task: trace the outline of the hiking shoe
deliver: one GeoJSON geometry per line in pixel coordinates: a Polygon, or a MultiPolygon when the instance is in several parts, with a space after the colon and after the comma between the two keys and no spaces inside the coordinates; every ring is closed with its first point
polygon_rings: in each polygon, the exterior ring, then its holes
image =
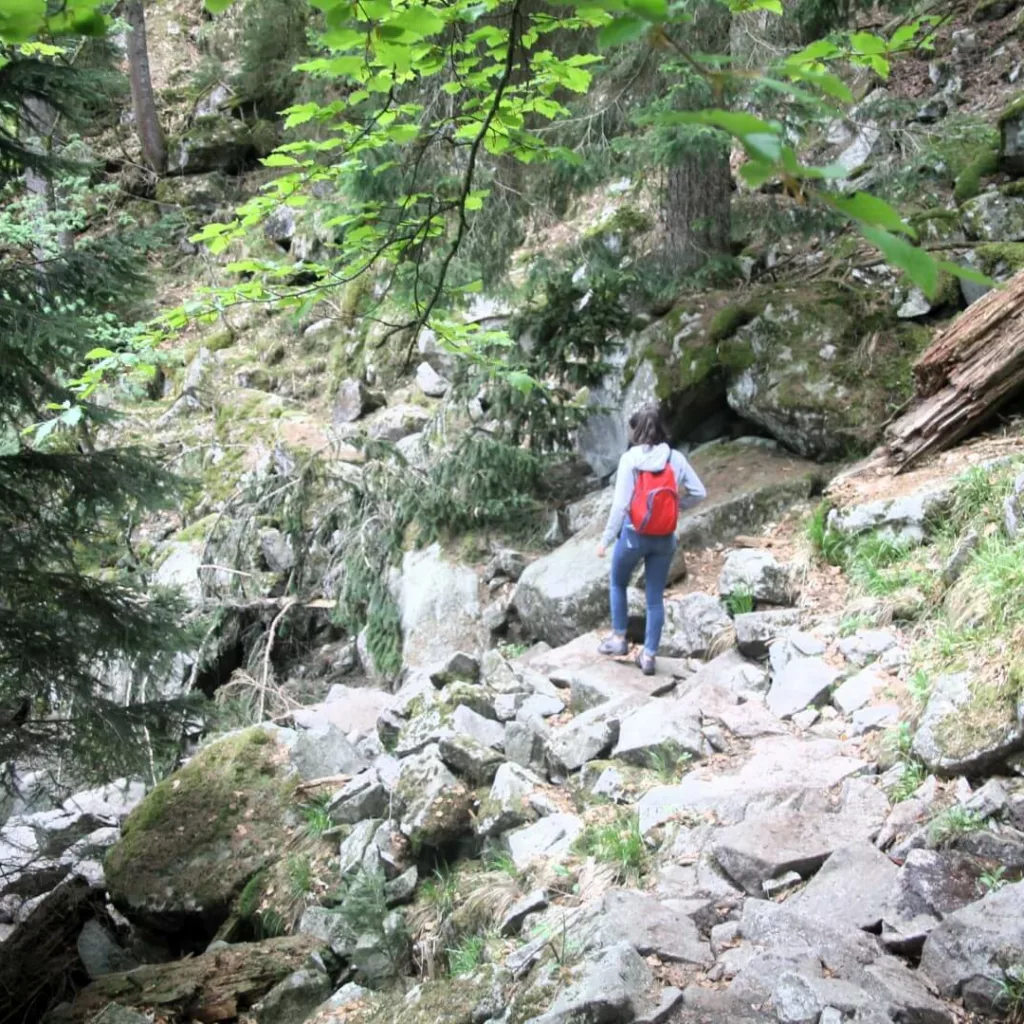
{"type": "Polygon", "coordinates": [[[655,675],[656,669],[656,661],[655,656],[648,654],[645,650],[641,649],[637,654],[635,660],[636,665],[639,667],[645,676],[651,676],[655,675]]]}
{"type": "Polygon", "coordinates": [[[625,656],[628,652],[628,644],[626,638],[618,636],[613,635],[602,642],[598,648],[598,652],[603,655],[616,656],[625,656]]]}

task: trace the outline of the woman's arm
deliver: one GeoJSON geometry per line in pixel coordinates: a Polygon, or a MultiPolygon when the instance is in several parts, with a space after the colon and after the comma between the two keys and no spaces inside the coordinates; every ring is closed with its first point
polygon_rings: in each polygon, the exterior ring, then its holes
{"type": "Polygon", "coordinates": [[[633,474],[625,453],[620,459],[618,467],[612,505],[605,530],[599,546],[605,549],[613,543],[621,530],[633,492],[634,482],[633,474]]]}
{"type": "Polygon", "coordinates": [[[679,494],[679,506],[680,510],[693,507],[706,497],[706,490],[693,468],[680,452],[673,450],[671,458],[676,477],[679,494]]]}

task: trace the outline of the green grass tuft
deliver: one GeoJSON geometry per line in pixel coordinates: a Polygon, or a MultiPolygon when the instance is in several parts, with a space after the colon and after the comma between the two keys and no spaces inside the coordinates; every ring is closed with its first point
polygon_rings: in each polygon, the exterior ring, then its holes
{"type": "Polygon", "coordinates": [[[929,838],[935,845],[940,845],[960,835],[970,834],[984,827],[984,819],[977,813],[960,806],[950,808],[939,815],[932,821],[929,827],[929,838]]]}
{"type": "Polygon", "coordinates": [[[615,866],[622,878],[638,879],[648,865],[649,853],[639,828],[638,815],[627,810],[608,823],[588,825],[576,841],[575,849],[582,854],[593,856],[596,860],[615,866]]]}
{"type": "Polygon", "coordinates": [[[472,974],[482,963],[486,945],[486,938],[481,935],[472,935],[464,938],[454,947],[446,951],[448,963],[449,972],[452,977],[461,977],[472,974]]]}
{"type": "Polygon", "coordinates": [[[754,610],[755,603],[753,594],[748,590],[744,588],[740,588],[725,596],[724,603],[728,612],[732,616],[748,613],[754,610]]]}

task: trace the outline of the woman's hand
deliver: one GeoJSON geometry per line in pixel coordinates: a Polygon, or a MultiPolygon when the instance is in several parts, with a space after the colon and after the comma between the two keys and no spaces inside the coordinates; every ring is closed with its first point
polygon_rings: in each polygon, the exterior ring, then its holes
{"type": "Polygon", "coordinates": [[[606,554],[606,547],[603,543],[599,543],[597,547],[596,552],[598,558],[604,558],[606,554]]]}

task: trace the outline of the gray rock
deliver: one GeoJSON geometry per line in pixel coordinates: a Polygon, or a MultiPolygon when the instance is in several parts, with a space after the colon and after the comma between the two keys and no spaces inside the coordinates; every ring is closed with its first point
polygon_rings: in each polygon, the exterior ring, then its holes
{"type": "Polygon", "coordinates": [[[389,790],[382,783],[376,771],[370,770],[355,777],[340,790],[332,796],[327,808],[331,820],[336,824],[354,824],[366,818],[382,818],[385,814],[389,801],[389,790]]]}
{"type": "Polygon", "coordinates": [[[627,697],[605,703],[579,714],[566,725],[551,732],[547,746],[547,763],[552,774],[563,776],[579,768],[588,761],[594,760],[609,753],[618,740],[622,718],[635,708],[642,698],[631,698],[627,697]]]}
{"type": "Polygon", "coordinates": [[[335,396],[332,412],[332,422],[336,425],[354,422],[382,406],[384,402],[382,397],[369,391],[362,381],[349,378],[341,383],[335,396]]]}
{"type": "Polygon", "coordinates": [[[826,699],[839,673],[818,657],[792,659],[773,680],[767,698],[768,707],[777,716],[784,719],[812,704],[816,704],[826,699]]]}
{"type": "Polygon", "coordinates": [[[290,751],[290,760],[303,779],[308,780],[322,778],[339,774],[354,775],[366,769],[369,764],[340,729],[329,723],[307,730],[302,730],[297,733],[290,751]]]}
{"type": "Polygon", "coordinates": [[[874,669],[867,668],[846,680],[836,688],[832,694],[832,703],[842,713],[849,716],[870,702],[878,692],[887,685],[887,678],[874,669]]]}
{"type": "Polygon", "coordinates": [[[558,813],[543,818],[533,824],[505,834],[504,841],[517,869],[523,871],[537,859],[552,863],[564,859],[570,854],[572,845],[583,830],[583,823],[574,815],[558,813]]]}
{"type": "Polygon", "coordinates": [[[768,675],[761,666],[748,660],[736,649],[732,649],[714,658],[703,666],[687,681],[686,693],[700,692],[708,683],[738,696],[753,693],[766,693],[769,685],[768,675]]]}
{"type": "Polygon", "coordinates": [[[972,528],[960,538],[945,564],[942,571],[942,581],[948,587],[957,581],[975,553],[981,542],[980,534],[972,528]]]}
{"type": "Polygon", "coordinates": [[[1016,477],[1011,493],[1004,498],[1004,531],[1011,540],[1015,540],[1020,532],[1022,520],[1024,520],[1024,508],[1022,508],[1022,499],[1024,499],[1024,472],[1016,477]]]}
{"type": "Polygon", "coordinates": [[[940,676],[936,680],[913,740],[913,752],[931,770],[944,775],[973,775],[1024,747],[1024,728],[1019,707],[1000,702],[980,700],[975,695],[975,682],[967,672],[940,676]]]}
{"type": "Polygon", "coordinates": [[[388,908],[411,901],[414,895],[419,878],[419,873],[415,864],[399,875],[386,882],[384,887],[386,903],[388,908]]]}
{"type": "Polygon", "coordinates": [[[401,808],[399,816],[401,831],[416,848],[436,846],[456,839],[469,829],[470,820],[471,792],[447,768],[434,748],[429,748],[424,752],[404,760],[394,795],[396,805],[401,808]]]}
{"type": "Polygon", "coordinates": [[[516,764],[504,763],[498,769],[487,798],[483,800],[476,818],[475,829],[479,836],[496,836],[533,820],[537,816],[530,804],[530,795],[543,788],[543,780],[532,772],[516,764]]]}
{"type": "Polygon", "coordinates": [[[372,995],[370,990],[353,982],[349,982],[340,988],[323,1004],[322,1009],[331,1012],[339,1010],[353,1003],[364,1001],[372,995]]]}
{"type": "Polygon", "coordinates": [[[217,113],[194,117],[188,130],[168,143],[168,172],[173,175],[197,175],[215,171],[221,171],[233,174],[243,170],[254,160],[256,150],[250,128],[243,120],[224,114],[217,113]]]}
{"type": "Polygon", "coordinates": [[[973,240],[985,242],[1007,241],[1012,242],[1024,240],[1024,199],[1006,195],[998,191],[987,191],[965,203],[961,210],[961,223],[966,234],[973,240]]]}
{"type": "Polygon", "coordinates": [[[90,1024],[150,1024],[150,1017],[146,1015],[116,1004],[111,1003],[102,1011],[91,1019],[90,1024]]]}
{"type": "Polygon", "coordinates": [[[374,835],[382,821],[377,819],[367,819],[357,823],[349,835],[342,842],[340,848],[340,873],[343,878],[357,872],[362,866],[365,853],[373,841],[374,835]]]}
{"type": "Polygon", "coordinates": [[[714,653],[719,653],[732,644],[733,630],[732,622],[720,601],[704,593],[693,593],[677,599],[670,599],[665,602],[665,624],[659,653],[669,657],[706,657],[714,653]]]}
{"type": "Polygon", "coordinates": [[[456,733],[466,735],[483,745],[499,750],[504,748],[504,727],[497,722],[484,717],[468,707],[460,704],[455,709],[451,717],[451,723],[456,733]]]}
{"type": "Polygon", "coordinates": [[[581,634],[594,629],[606,621],[608,614],[608,561],[596,555],[597,536],[587,531],[574,537],[551,553],[536,560],[525,569],[518,583],[513,599],[513,605],[527,634],[556,646],[566,644],[581,634]]]}
{"type": "Polygon", "coordinates": [[[791,716],[791,721],[800,728],[804,730],[810,729],[821,717],[820,712],[817,708],[809,707],[802,711],[798,712],[791,716]]]}
{"type": "Polygon", "coordinates": [[[437,543],[422,550],[407,552],[403,559],[398,598],[403,636],[403,660],[406,666],[425,668],[447,662],[453,652],[464,652],[473,655],[482,650],[488,641],[481,623],[481,607],[478,594],[479,582],[475,572],[470,568],[453,564],[443,554],[437,543]]]}
{"type": "Polygon", "coordinates": [[[873,731],[886,729],[897,725],[901,717],[901,709],[896,705],[879,705],[860,709],[853,714],[851,722],[853,735],[860,736],[873,731]]]}
{"type": "Polygon", "coordinates": [[[618,740],[612,752],[612,757],[640,767],[652,767],[658,760],[673,763],[685,757],[698,758],[702,752],[702,737],[699,719],[684,706],[672,701],[653,701],[623,715],[619,727],[618,740]]]}
{"type": "Polygon", "coordinates": [[[264,529],[260,535],[260,544],[263,557],[270,572],[281,574],[289,572],[297,563],[290,538],[277,529],[264,529]]]}
{"type": "Polygon", "coordinates": [[[882,791],[860,779],[845,783],[842,803],[837,811],[825,811],[820,803],[807,798],[799,809],[786,808],[755,817],[721,830],[716,834],[713,845],[715,859],[730,878],[752,896],[761,896],[763,882],[793,870],[806,877],[816,871],[834,851],[851,844],[873,840],[880,830],[888,813],[889,804],[882,791]]]}
{"type": "Polygon", "coordinates": [[[546,1012],[532,1019],[530,1024],[625,1024],[645,1012],[654,1001],[652,997],[653,981],[649,968],[634,948],[624,942],[603,950],[574,969],[568,982],[560,991],[546,1012]]]}
{"type": "MultiPolygon", "coordinates": [[[[902,300],[895,311],[898,319],[916,319],[927,315],[932,309],[932,304],[920,289],[912,288],[902,300]]],[[[929,123],[940,118],[945,115],[947,108],[945,102],[941,100],[934,100],[920,107],[917,119],[923,123],[929,123]]]]}
{"type": "Polygon", "coordinates": [[[951,500],[952,484],[931,486],[894,499],[884,499],[840,510],[833,509],[828,518],[828,527],[850,537],[874,530],[913,543],[921,543],[941,519],[951,500]]]}
{"type": "Polygon", "coordinates": [[[946,915],[975,902],[979,897],[978,868],[966,855],[949,851],[916,849],[909,851],[892,887],[883,912],[882,942],[889,949],[904,954],[918,953],[928,935],[946,915]]]}
{"type": "Polygon", "coordinates": [[[930,978],[941,995],[952,998],[970,991],[972,997],[972,1010],[983,1013],[995,1012],[1000,982],[1006,981],[1005,969],[1024,961],[1024,882],[1019,882],[990,893],[981,900],[952,913],[927,936],[921,956],[921,971],[930,978]]]}
{"type": "MultiPolygon", "coordinates": [[[[1008,116],[1001,118],[999,124],[1001,136],[1000,153],[1000,165],[1003,170],[1015,177],[1024,175],[1024,114],[1015,108],[1008,116]]],[[[1005,7],[1005,4],[998,4],[997,7],[1005,7]]]]}
{"type": "Polygon", "coordinates": [[[511,549],[500,549],[493,555],[484,572],[484,581],[489,582],[500,577],[504,577],[513,581],[518,581],[527,567],[527,558],[521,553],[511,549]]]}
{"type": "Polygon", "coordinates": [[[423,362],[418,365],[416,372],[416,383],[423,394],[429,397],[438,398],[444,397],[450,388],[450,382],[439,374],[428,362],[423,362]]]}
{"type": "Polygon", "coordinates": [[[875,660],[896,644],[896,637],[890,632],[886,630],[859,630],[853,635],[839,640],[838,648],[846,660],[859,667],[863,666],[875,660]]]}
{"type": "Polygon", "coordinates": [[[138,961],[120,946],[108,930],[101,925],[99,921],[92,919],[86,922],[79,935],[76,945],[79,958],[90,979],[94,980],[105,975],[133,970],[140,965],[138,961]]]}
{"type": "Polygon", "coordinates": [[[290,1024],[307,1019],[319,1005],[325,1001],[331,993],[330,978],[320,970],[304,969],[293,973],[272,988],[256,1007],[255,1017],[259,1024],[290,1024]]]}
{"type": "Polygon", "coordinates": [[[362,977],[372,984],[382,982],[400,972],[408,956],[408,937],[401,911],[393,910],[385,917],[381,930],[360,935],[351,954],[351,962],[362,977]]]}
{"type": "Polygon", "coordinates": [[[788,605],[793,603],[797,595],[797,588],[790,568],[779,563],[771,551],[760,549],[741,549],[731,552],[726,558],[718,582],[718,593],[723,596],[742,593],[750,595],[755,601],[778,605],[788,605]]]}
{"type": "Polygon", "coordinates": [[[429,674],[432,683],[437,687],[441,688],[456,682],[475,684],[479,681],[480,673],[480,663],[478,658],[473,655],[462,652],[454,652],[441,664],[431,669],[429,674]]]}
{"type": "Polygon", "coordinates": [[[847,778],[865,771],[865,762],[845,754],[841,745],[832,739],[805,740],[790,736],[769,736],[754,740],[748,757],[737,772],[731,774],[693,771],[678,784],[653,787],[637,803],[641,831],[645,833],[682,813],[699,813],[712,810],[723,825],[741,821],[750,805],[774,806],[786,799],[831,789],[847,778]]]}
{"type": "Polygon", "coordinates": [[[509,721],[505,727],[505,755],[509,761],[526,768],[544,772],[546,764],[546,753],[551,731],[540,718],[529,718],[524,720],[509,721]]]}
{"type": "Polygon", "coordinates": [[[653,955],[664,961],[681,962],[707,967],[714,961],[708,943],[700,937],[696,924],[690,917],[647,893],[631,890],[613,889],[604,894],[602,908],[615,934],[635,948],[642,956],[653,955]]]}
{"type": "Polygon", "coordinates": [[[867,930],[874,930],[882,920],[885,905],[899,870],[893,862],[870,843],[865,841],[838,848],[828,858],[803,891],[788,901],[792,908],[808,917],[867,930]]]}
{"type": "Polygon", "coordinates": [[[776,609],[778,610],[758,611],[735,615],[734,622],[737,643],[740,653],[749,658],[760,660],[767,658],[770,644],[779,636],[798,623],[799,613],[794,609],[776,609]]]}
{"type": "Polygon", "coordinates": [[[782,1024],[816,1024],[823,1008],[821,996],[815,990],[811,982],[801,975],[794,972],[784,972],[779,979],[772,994],[772,1001],[778,1021],[782,1024]]]}
{"type": "Polygon", "coordinates": [[[298,930],[300,934],[310,935],[324,943],[338,956],[347,957],[355,945],[356,937],[349,922],[340,911],[317,906],[306,908],[300,920],[298,930]]]}
{"type": "Polygon", "coordinates": [[[518,934],[526,917],[530,914],[543,910],[548,906],[548,898],[547,891],[543,889],[535,889],[514,903],[502,919],[499,925],[498,931],[501,936],[512,936],[518,934]]]}
{"type": "Polygon", "coordinates": [[[541,694],[535,694],[525,698],[515,711],[515,717],[522,719],[538,717],[546,718],[560,714],[565,711],[565,704],[560,697],[541,694]]]}
{"type": "Polygon", "coordinates": [[[431,413],[419,405],[399,404],[380,409],[367,418],[365,430],[368,436],[376,440],[386,441],[396,444],[403,439],[414,434],[423,432],[431,419],[431,413]]]}
{"type": "Polygon", "coordinates": [[[439,750],[441,757],[451,768],[477,785],[491,782],[497,771],[504,761],[503,755],[492,746],[487,746],[470,736],[463,734],[455,734],[439,739],[439,750]]]}
{"type": "Polygon", "coordinates": [[[965,809],[981,818],[986,819],[1002,815],[1008,808],[1009,804],[1008,795],[1002,782],[997,778],[990,778],[963,803],[965,809]]]}
{"type": "Polygon", "coordinates": [[[798,630],[790,630],[768,647],[771,671],[776,674],[781,673],[788,663],[795,659],[807,657],[818,657],[825,652],[826,646],[820,638],[812,634],[798,630]]]}

